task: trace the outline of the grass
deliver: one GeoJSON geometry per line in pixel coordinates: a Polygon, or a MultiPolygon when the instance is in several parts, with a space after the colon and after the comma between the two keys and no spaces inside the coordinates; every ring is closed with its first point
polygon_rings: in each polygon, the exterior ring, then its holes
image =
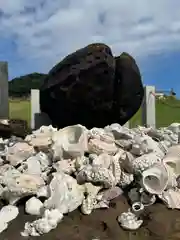
{"type": "MultiPolygon", "coordinates": [[[[156,100],[156,121],[157,127],[162,127],[167,126],[173,122],[180,122],[180,100],[169,98],[169,99],[164,101],[160,100],[156,100]]],[[[16,118],[26,120],[30,126],[31,113],[30,110],[31,109],[30,102],[29,100],[9,100],[9,104],[10,118],[16,118]]],[[[138,125],[142,125],[141,118],[141,108],[130,121],[130,127],[134,127],[138,125]]]]}
{"type": "MultiPolygon", "coordinates": [[[[180,100],[170,98],[166,100],[156,100],[156,126],[159,127],[165,127],[169,125],[174,122],[180,122],[180,100]]],[[[138,125],[142,125],[141,116],[141,108],[130,121],[130,126],[133,127],[138,125]]]]}
{"type": "Polygon", "coordinates": [[[26,120],[27,121],[29,126],[30,126],[31,114],[31,106],[30,101],[26,100],[22,100],[16,99],[18,100],[9,100],[9,114],[10,118],[26,120]]]}

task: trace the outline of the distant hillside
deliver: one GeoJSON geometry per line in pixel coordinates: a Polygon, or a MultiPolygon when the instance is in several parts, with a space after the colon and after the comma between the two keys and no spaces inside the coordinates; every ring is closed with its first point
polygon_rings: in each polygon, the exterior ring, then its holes
{"type": "Polygon", "coordinates": [[[30,93],[31,89],[39,89],[44,79],[47,75],[46,74],[38,73],[33,73],[31,74],[30,74],[22,76],[15,78],[10,81],[9,82],[9,96],[12,97],[21,97],[28,96],[30,93]]]}

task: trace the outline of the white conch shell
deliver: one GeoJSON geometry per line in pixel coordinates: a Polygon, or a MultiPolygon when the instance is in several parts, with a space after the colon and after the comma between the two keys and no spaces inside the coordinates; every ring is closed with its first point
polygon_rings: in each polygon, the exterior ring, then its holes
{"type": "Polygon", "coordinates": [[[170,147],[166,155],[163,160],[164,164],[165,163],[172,168],[173,168],[175,174],[179,175],[180,173],[180,145],[177,145],[170,147]]]}
{"type": "Polygon", "coordinates": [[[1,223],[0,221],[0,233],[7,229],[8,227],[8,223],[2,221],[1,223]]]}
{"type": "Polygon", "coordinates": [[[109,208],[109,202],[103,201],[98,202],[96,205],[95,203],[94,209],[103,209],[101,208],[105,209],[109,208]]]}
{"type": "Polygon", "coordinates": [[[44,213],[42,218],[34,221],[35,222],[30,223],[30,222],[25,223],[24,231],[20,233],[22,234],[21,235],[25,237],[32,236],[39,236],[42,234],[50,232],[51,230],[56,228],[58,224],[62,219],[63,218],[63,214],[57,209],[48,210],[47,208],[44,213]]]}
{"type": "Polygon", "coordinates": [[[108,131],[112,132],[116,140],[123,139],[127,139],[125,140],[132,139],[133,139],[134,136],[133,135],[129,129],[125,127],[123,127],[120,125],[116,123],[113,124],[112,124],[109,126],[105,127],[105,130],[108,131]]]}
{"type": "Polygon", "coordinates": [[[173,123],[167,127],[167,129],[172,131],[173,133],[178,134],[180,131],[180,123],[173,123]]]}
{"type": "Polygon", "coordinates": [[[168,208],[175,209],[180,209],[180,191],[179,189],[173,190],[175,189],[167,189],[169,190],[165,191],[160,195],[157,196],[166,204],[168,208]]]}
{"type": "Polygon", "coordinates": [[[140,202],[134,202],[132,205],[131,209],[132,213],[133,213],[138,217],[141,215],[144,210],[144,205],[140,202]]]}
{"type": "Polygon", "coordinates": [[[122,189],[116,186],[111,188],[101,191],[103,192],[98,193],[97,198],[98,201],[105,201],[106,203],[110,201],[115,198],[116,198],[122,194],[123,194],[123,193],[122,189]]]}
{"type": "Polygon", "coordinates": [[[48,125],[50,126],[42,126],[38,129],[32,132],[32,134],[26,136],[25,141],[33,145],[34,146],[38,147],[42,146],[40,147],[46,147],[53,142],[51,140],[53,132],[56,132],[57,130],[57,129],[52,127],[52,125],[48,125]]]}
{"type": "Polygon", "coordinates": [[[161,161],[161,159],[156,153],[152,152],[152,153],[145,154],[141,156],[134,159],[131,157],[128,158],[129,154],[127,152],[127,161],[124,163],[126,164],[124,168],[127,169],[127,172],[132,173],[140,173],[149,168],[155,164],[161,161]]]}
{"type": "Polygon", "coordinates": [[[94,153],[98,155],[103,154],[101,153],[106,153],[110,155],[114,155],[117,151],[118,149],[115,143],[108,143],[98,139],[90,139],[88,143],[88,150],[90,153],[94,153]]]}
{"type": "Polygon", "coordinates": [[[77,180],[70,176],[62,172],[58,172],[53,174],[53,178],[49,185],[50,197],[44,203],[45,208],[51,209],[55,208],[59,210],[62,214],[74,211],[77,208],[81,205],[84,198],[84,186],[77,184],[77,180]]]}
{"type": "Polygon", "coordinates": [[[120,180],[118,183],[118,185],[123,188],[124,188],[131,184],[134,180],[134,175],[130,173],[127,173],[122,171],[121,173],[120,180]]]}
{"type": "Polygon", "coordinates": [[[39,151],[36,155],[32,156],[22,163],[20,167],[17,169],[21,172],[31,174],[36,174],[41,175],[41,173],[45,171],[52,165],[52,161],[51,160],[48,156],[48,155],[43,152],[39,151]]]}
{"type": "Polygon", "coordinates": [[[15,183],[14,183],[16,186],[17,187],[26,189],[32,192],[36,192],[39,187],[44,185],[44,182],[42,178],[38,176],[34,175],[25,174],[21,174],[20,176],[15,179],[15,183]]]}
{"type": "Polygon", "coordinates": [[[8,223],[9,222],[13,220],[18,216],[19,212],[18,208],[16,206],[8,205],[6,206],[5,206],[1,209],[0,214],[0,221],[3,221],[8,223]]]}
{"type": "Polygon", "coordinates": [[[121,177],[121,173],[120,160],[122,153],[120,150],[116,155],[112,157],[113,159],[110,169],[111,169],[113,174],[115,178],[115,184],[116,186],[118,182],[119,184],[121,177]]]}
{"type": "Polygon", "coordinates": [[[6,178],[4,179],[4,183],[6,186],[4,189],[2,196],[3,198],[8,200],[10,204],[15,204],[18,200],[24,196],[26,196],[31,195],[36,193],[38,189],[44,185],[45,185],[44,181],[40,176],[34,175],[24,174],[20,174],[18,175],[14,175],[8,178],[6,178]]]}
{"type": "Polygon", "coordinates": [[[90,154],[89,158],[92,159],[92,165],[97,165],[102,167],[109,168],[113,160],[113,157],[107,154],[107,153],[103,153],[99,155],[99,156],[95,154],[90,154]]]}
{"type": "Polygon", "coordinates": [[[85,191],[87,194],[86,198],[83,201],[81,206],[81,210],[83,214],[87,214],[87,215],[91,214],[91,213],[94,208],[94,207],[96,204],[97,203],[96,198],[97,195],[100,190],[101,188],[102,190],[102,186],[94,186],[94,185],[90,183],[86,183],[84,184],[85,186],[85,191]]]}
{"type": "Polygon", "coordinates": [[[9,125],[9,119],[2,119],[1,118],[0,123],[5,125],[9,125]]]}
{"type": "Polygon", "coordinates": [[[9,161],[12,166],[17,166],[17,165],[25,160],[34,154],[34,150],[32,146],[29,145],[25,142],[19,142],[17,143],[16,143],[12,146],[8,148],[6,160],[9,161]]]}
{"type": "Polygon", "coordinates": [[[49,187],[46,185],[41,187],[37,190],[36,195],[39,199],[40,197],[49,198],[50,196],[49,187]]]}
{"type": "Polygon", "coordinates": [[[98,139],[107,143],[113,143],[115,139],[114,138],[113,134],[110,132],[106,132],[104,129],[100,128],[94,128],[96,127],[92,128],[89,132],[90,139],[91,138],[93,138],[98,139]]]}
{"type": "Polygon", "coordinates": [[[80,156],[82,157],[77,157],[75,160],[75,167],[78,172],[84,168],[85,166],[89,164],[89,158],[84,156],[80,156]]]}
{"type": "Polygon", "coordinates": [[[172,177],[172,175],[170,176],[170,169],[166,165],[162,163],[157,163],[159,164],[156,164],[150,168],[146,170],[142,173],[142,184],[146,191],[147,191],[152,194],[161,194],[168,186],[169,182],[171,182],[171,181],[170,177],[172,177]]]}
{"type": "Polygon", "coordinates": [[[122,154],[121,159],[121,167],[128,173],[129,173],[133,174],[134,172],[133,162],[135,159],[135,158],[130,152],[126,151],[125,150],[122,154]]]}
{"type": "Polygon", "coordinates": [[[21,166],[17,169],[20,171],[24,173],[30,174],[41,175],[41,165],[40,163],[35,156],[33,156],[29,158],[21,164],[21,166]]]}
{"type": "Polygon", "coordinates": [[[167,153],[169,148],[172,146],[170,142],[165,140],[163,141],[159,141],[158,144],[159,147],[166,156],[167,153]]]}
{"type": "Polygon", "coordinates": [[[112,187],[116,185],[116,180],[113,174],[109,169],[98,166],[99,165],[95,166],[87,165],[78,173],[76,177],[78,182],[81,183],[87,182],[98,183],[102,184],[105,188],[107,188],[112,187]]]}
{"type": "Polygon", "coordinates": [[[67,154],[69,159],[69,157],[75,158],[76,157],[83,156],[84,154],[88,149],[88,131],[84,126],[80,125],[72,125],[74,126],[69,126],[59,130],[60,131],[54,132],[52,139],[54,143],[54,148],[53,146],[54,151],[54,155],[55,159],[57,155],[58,158],[59,153],[59,149],[56,148],[58,148],[62,149],[65,158],[67,154]]]}
{"type": "Polygon", "coordinates": [[[132,146],[131,153],[132,153],[138,156],[142,156],[141,155],[153,152],[158,156],[161,158],[163,158],[165,154],[161,149],[159,146],[159,143],[155,141],[150,137],[146,135],[142,135],[144,136],[135,136],[134,141],[133,139],[134,143],[132,146]]]}
{"type": "Polygon", "coordinates": [[[35,155],[35,159],[36,157],[40,163],[41,167],[41,171],[44,171],[48,169],[48,167],[52,165],[52,161],[48,155],[43,152],[39,151],[41,152],[37,152],[39,153],[35,155]]]}
{"type": "Polygon", "coordinates": [[[53,168],[56,169],[57,173],[58,172],[60,171],[70,175],[76,171],[75,164],[75,160],[67,159],[66,160],[62,160],[57,162],[53,164],[53,168]]]}
{"type": "Polygon", "coordinates": [[[51,136],[52,133],[57,131],[57,128],[55,128],[51,125],[47,126],[42,125],[44,126],[42,126],[37,130],[33,131],[34,135],[35,134],[41,133],[48,134],[51,136]]]}
{"type": "Polygon", "coordinates": [[[37,135],[36,136],[31,138],[31,139],[28,143],[34,147],[35,147],[39,149],[45,149],[50,148],[48,147],[52,144],[52,140],[50,136],[47,136],[43,133],[41,133],[37,135]]]}
{"type": "Polygon", "coordinates": [[[2,166],[0,166],[0,183],[2,184],[6,184],[6,180],[9,178],[11,178],[15,176],[19,176],[20,172],[15,168],[9,164],[5,164],[2,166]]]}
{"type": "Polygon", "coordinates": [[[120,223],[122,228],[129,230],[135,230],[137,229],[142,225],[143,221],[144,220],[138,220],[137,216],[129,210],[128,212],[123,212],[118,218],[118,222],[120,223]]]}
{"type": "Polygon", "coordinates": [[[42,212],[43,207],[43,203],[38,199],[35,197],[30,198],[28,201],[27,201],[25,205],[25,209],[26,213],[30,214],[31,215],[40,215],[42,212]]]}
{"type": "Polygon", "coordinates": [[[18,208],[16,206],[8,205],[6,206],[4,206],[0,211],[0,233],[6,229],[7,229],[8,225],[9,222],[13,220],[18,216],[19,212],[18,208]]]}

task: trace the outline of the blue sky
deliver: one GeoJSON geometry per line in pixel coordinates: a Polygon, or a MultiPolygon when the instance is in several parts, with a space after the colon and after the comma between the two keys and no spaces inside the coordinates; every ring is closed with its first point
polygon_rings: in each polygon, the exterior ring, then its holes
{"type": "Polygon", "coordinates": [[[178,0],[133,0],[40,0],[0,0],[0,61],[8,61],[9,65],[9,79],[32,72],[40,72],[47,73],[51,67],[69,53],[90,43],[95,42],[103,42],[107,44],[112,48],[114,55],[118,55],[124,51],[128,52],[136,59],[143,77],[144,84],[155,85],[158,90],[169,90],[173,87],[178,96],[180,96],[180,84],[179,80],[180,76],[180,1],[178,0]]]}

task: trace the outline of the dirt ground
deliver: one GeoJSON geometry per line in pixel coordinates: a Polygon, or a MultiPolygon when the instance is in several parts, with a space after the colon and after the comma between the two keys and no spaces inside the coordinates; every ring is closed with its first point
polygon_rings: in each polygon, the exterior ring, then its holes
{"type": "Polygon", "coordinates": [[[61,240],[91,240],[95,239],[106,240],[139,240],[143,239],[148,240],[180,240],[180,211],[176,210],[170,210],[166,208],[163,204],[157,203],[147,209],[143,217],[144,223],[140,229],[136,231],[125,231],[118,225],[117,218],[121,212],[128,210],[128,204],[125,197],[121,196],[111,202],[111,207],[107,210],[95,210],[91,215],[87,216],[83,215],[77,210],[71,213],[64,217],[63,221],[59,224],[57,228],[49,233],[44,235],[40,237],[33,237],[25,238],[20,235],[20,231],[22,231],[26,221],[30,221],[35,219],[34,217],[24,214],[24,210],[21,206],[19,217],[12,222],[7,230],[0,234],[0,240],[19,240],[26,239],[61,240]]]}

